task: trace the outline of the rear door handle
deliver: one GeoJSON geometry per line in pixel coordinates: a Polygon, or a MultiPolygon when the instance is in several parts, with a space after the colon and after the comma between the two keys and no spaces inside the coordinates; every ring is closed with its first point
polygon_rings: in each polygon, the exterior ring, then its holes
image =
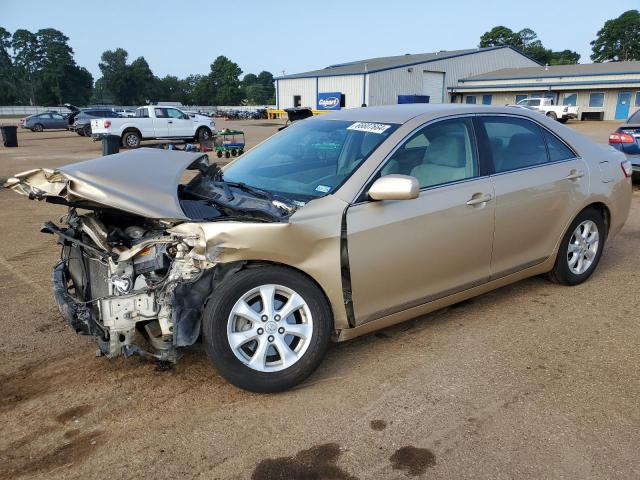
{"type": "Polygon", "coordinates": [[[172,124],[174,122],[172,121],[168,121],[169,124],[172,124]]]}
{"type": "Polygon", "coordinates": [[[491,200],[493,195],[489,194],[487,194],[477,193],[473,195],[471,199],[466,202],[467,205],[472,206],[473,206],[485,203],[491,200]]]}
{"type": "Polygon", "coordinates": [[[565,178],[565,179],[570,180],[576,180],[581,178],[584,176],[584,172],[583,171],[571,170],[571,172],[565,178]]]}

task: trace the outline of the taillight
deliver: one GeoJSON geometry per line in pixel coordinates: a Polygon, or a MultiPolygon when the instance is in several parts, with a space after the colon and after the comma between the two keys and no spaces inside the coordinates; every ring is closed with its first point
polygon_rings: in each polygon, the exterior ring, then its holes
{"type": "Polygon", "coordinates": [[[624,160],[626,161],[621,162],[621,167],[624,174],[626,178],[628,178],[632,176],[633,171],[631,162],[628,160],[624,160]]]}
{"type": "Polygon", "coordinates": [[[609,143],[611,144],[630,143],[634,143],[635,141],[634,137],[628,134],[619,132],[615,132],[610,134],[609,139],[609,143]]]}
{"type": "Polygon", "coordinates": [[[109,128],[111,125],[111,121],[109,120],[105,120],[104,122],[104,126],[105,128],[109,128]]]}

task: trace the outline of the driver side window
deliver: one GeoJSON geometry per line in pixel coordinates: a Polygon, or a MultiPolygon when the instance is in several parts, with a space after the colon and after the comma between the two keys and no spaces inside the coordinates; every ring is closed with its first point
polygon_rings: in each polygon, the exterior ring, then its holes
{"type": "Polygon", "coordinates": [[[457,118],[442,121],[425,126],[412,135],[389,159],[381,171],[381,175],[400,174],[414,176],[418,181],[421,188],[429,187],[471,178],[478,176],[478,164],[472,118],[457,118]]]}

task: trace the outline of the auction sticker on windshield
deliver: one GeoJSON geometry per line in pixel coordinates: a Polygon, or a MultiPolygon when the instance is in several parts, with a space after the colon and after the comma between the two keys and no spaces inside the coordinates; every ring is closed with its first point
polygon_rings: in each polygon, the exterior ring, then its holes
{"type": "Polygon", "coordinates": [[[349,130],[353,130],[366,132],[371,133],[381,134],[391,127],[391,125],[385,124],[365,122],[357,122],[346,128],[349,130]]]}

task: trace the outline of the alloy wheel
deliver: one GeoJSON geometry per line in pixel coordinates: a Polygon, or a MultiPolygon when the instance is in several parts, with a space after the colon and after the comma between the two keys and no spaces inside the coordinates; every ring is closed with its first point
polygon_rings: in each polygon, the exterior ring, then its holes
{"type": "Polygon", "coordinates": [[[599,233],[597,225],[591,220],[585,220],[578,225],[574,231],[569,241],[567,252],[567,260],[570,271],[575,274],[580,275],[584,274],[592,265],[597,255],[599,244],[599,233]]]}
{"type": "Polygon", "coordinates": [[[280,285],[268,284],[254,288],[242,295],[232,308],[227,323],[227,339],[233,353],[242,363],[255,370],[262,372],[271,372],[283,370],[290,367],[301,359],[309,346],[313,331],[313,320],[309,307],[304,299],[292,289],[280,285]]]}

